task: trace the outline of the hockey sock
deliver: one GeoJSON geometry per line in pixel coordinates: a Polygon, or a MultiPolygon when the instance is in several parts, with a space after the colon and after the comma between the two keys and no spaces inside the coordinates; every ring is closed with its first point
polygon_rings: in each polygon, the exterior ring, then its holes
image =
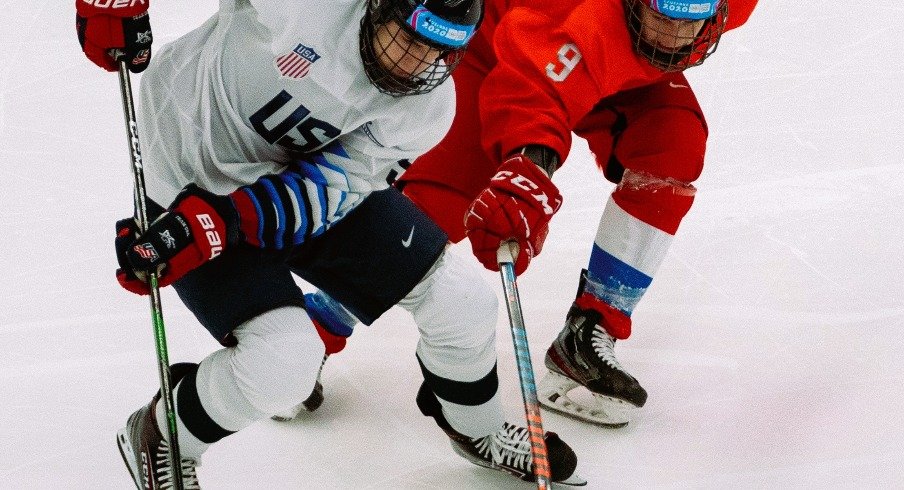
{"type": "Polygon", "coordinates": [[[472,438],[479,438],[496,432],[505,423],[498,388],[498,379],[496,366],[483,378],[473,381],[456,381],[439,376],[429,371],[418,356],[418,360],[425,378],[421,391],[428,390],[435,398],[441,411],[437,412],[435,404],[421,405],[427,399],[423,393],[419,393],[418,398],[419,405],[425,415],[434,416],[441,427],[446,430],[444,424],[448,424],[454,431],[472,438]]]}
{"type": "MultiPolygon", "coordinates": [[[[324,354],[323,344],[303,309],[292,306],[269,311],[244,323],[233,332],[238,342],[237,346],[218,350],[188,371],[175,387],[174,393],[180,446],[184,457],[199,458],[210,445],[258,420],[300,403],[312,391],[324,354]],[[307,324],[309,328],[298,328],[307,324]]],[[[159,428],[167,428],[166,414],[162,403],[158,403],[154,411],[159,428]]]]}
{"type": "MultiPolygon", "coordinates": [[[[651,283],[654,275],[665,258],[681,219],[691,206],[695,190],[692,185],[637,172],[626,171],[621,183],[608,201],[600,221],[582,289],[587,293],[629,317],[651,283]]],[[[630,321],[619,322],[619,327],[606,330],[616,338],[625,339],[630,335],[630,321]]]]}
{"type": "MultiPolygon", "coordinates": [[[[174,400],[176,407],[176,413],[177,431],[180,449],[180,453],[183,458],[191,458],[199,461],[202,455],[210,445],[197,438],[188,428],[180,415],[180,408],[179,397],[180,387],[185,386],[187,380],[184,380],[177,384],[174,390],[174,400]]],[[[162,400],[158,400],[155,409],[155,413],[156,421],[164,439],[169,440],[169,430],[166,430],[168,424],[164,404],[162,400]]],[[[194,392],[195,399],[197,396],[197,390],[185,390],[194,392]]],[[[191,376],[190,384],[195,381],[195,376],[191,376]]]]}
{"type": "Polygon", "coordinates": [[[319,289],[316,293],[305,294],[305,308],[325,345],[327,355],[331,355],[341,351],[346,347],[347,338],[351,335],[358,320],[345,309],[342,305],[319,289]]]}

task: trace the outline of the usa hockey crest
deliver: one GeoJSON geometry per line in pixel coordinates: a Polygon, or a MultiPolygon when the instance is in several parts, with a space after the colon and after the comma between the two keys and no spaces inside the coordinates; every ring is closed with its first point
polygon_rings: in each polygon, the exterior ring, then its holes
{"type": "Polygon", "coordinates": [[[282,76],[288,78],[299,79],[307,75],[311,67],[321,56],[315,52],[315,50],[302,44],[298,44],[295,49],[288,53],[277,57],[275,61],[276,66],[282,76]]]}
{"type": "Polygon", "coordinates": [[[158,261],[159,255],[154,246],[150,243],[144,243],[142,244],[138,244],[133,247],[133,250],[141,257],[147,260],[152,263],[158,261]]]}

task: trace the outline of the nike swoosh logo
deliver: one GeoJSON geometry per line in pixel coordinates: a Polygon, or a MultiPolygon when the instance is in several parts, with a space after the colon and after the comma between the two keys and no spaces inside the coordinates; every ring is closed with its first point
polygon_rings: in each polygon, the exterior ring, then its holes
{"type": "Polygon", "coordinates": [[[416,226],[412,226],[411,230],[407,239],[402,241],[402,245],[406,248],[410,247],[411,244],[413,239],[413,234],[416,226]]]}
{"type": "Polygon", "coordinates": [[[670,87],[675,88],[689,88],[689,86],[681,84],[677,84],[673,82],[670,81],[669,84],[670,87]]]}

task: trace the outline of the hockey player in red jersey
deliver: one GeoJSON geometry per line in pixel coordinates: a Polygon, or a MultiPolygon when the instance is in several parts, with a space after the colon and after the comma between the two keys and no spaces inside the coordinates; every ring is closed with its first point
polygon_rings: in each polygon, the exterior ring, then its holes
{"type": "MultiPolygon", "coordinates": [[[[626,425],[631,407],[643,407],[648,394],[614,357],[614,341],[627,339],[631,332],[631,314],[651,282],[681,222],[693,203],[696,180],[702,172],[707,134],[705,118],[683,70],[700,64],[715,51],[722,34],[747,22],[757,0],[613,0],[489,0],[483,26],[454,75],[457,95],[456,117],[449,132],[439,144],[412,164],[397,185],[456,242],[468,237],[477,258],[489,269],[497,270],[495,254],[500,243],[514,239],[520,247],[515,270],[520,274],[541,250],[551,218],[562,202],[551,175],[567,158],[573,134],[586,139],[605,178],[617,185],[606,203],[586,268],[580,273],[577,297],[568,313],[563,330],[547,351],[545,363],[550,373],[539,383],[540,401],[547,407],[605,426],[626,425]],[[569,390],[583,385],[596,395],[592,407],[568,397],[569,390]]],[[[349,335],[348,324],[331,328],[340,335],[349,335]]],[[[328,319],[340,316],[318,313],[328,319]]]]}
{"type": "Polygon", "coordinates": [[[550,3],[533,0],[490,0],[487,7],[485,23],[455,75],[458,109],[451,130],[437,147],[415,161],[398,183],[404,193],[429,214],[456,243],[467,236],[479,261],[496,271],[495,249],[509,239],[520,245],[517,267],[519,274],[541,249],[555,206],[544,206],[538,195],[558,195],[550,176],[567,158],[574,133],[587,141],[605,178],[617,185],[605,204],[587,268],[580,273],[577,297],[567,315],[564,328],[547,352],[545,362],[549,372],[539,385],[541,402],[547,407],[602,425],[619,426],[628,422],[628,408],[644,406],[647,391],[615,360],[614,341],[627,339],[631,333],[631,314],[650,284],[682,220],[694,201],[694,182],[702,172],[707,132],[704,116],[683,71],[701,63],[714,52],[723,32],[745,24],[757,0],[562,0],[550,3]],[[582,405],[567,396],[569,391],[581,384],[594,393],[597,406],[582,405]],[[524,192],[511,192],[505,185],[519,178],[524,192]]]}

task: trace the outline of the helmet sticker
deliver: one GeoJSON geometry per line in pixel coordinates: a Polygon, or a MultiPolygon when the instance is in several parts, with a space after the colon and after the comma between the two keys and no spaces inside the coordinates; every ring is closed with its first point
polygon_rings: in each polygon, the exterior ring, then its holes
{"type": "Polygon", "coordinates": [[[421,4],[412,13],[407,22],[418,34],[429,40],[454,48],[459,48],[465,46],[475,32],[475,26],[457,24],[444,19],[439,16],[432,13],[421,4]]]}
{"type": "Polygon", "coordinates": [[[710,18],[716,14],[720,0],[715,0],[707,2],[701,2],[697,0],[650,0],[650,4],[651,8],[669,17],[677,19],[699,20],[710,18]]]}

